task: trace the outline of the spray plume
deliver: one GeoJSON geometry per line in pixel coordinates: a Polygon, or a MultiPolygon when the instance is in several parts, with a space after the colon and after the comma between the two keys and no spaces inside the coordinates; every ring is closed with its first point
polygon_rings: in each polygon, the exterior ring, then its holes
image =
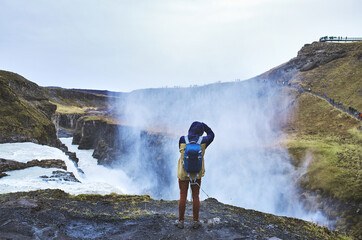
{"type": "Polygon", "coordinates": [[[129,175],[140,193],[145,193],[157,198],[172,199],[178,199],[178,188],[176,174],[179,155],[178,148],[178,139],[181,135],[185,135],[192,121],[199,121],[207,123],[215,133],[215,140],[208,148],[205,155],[205,176],[202,180],[202,188],[211,196],[225,203],[275,214],[296,217],[308,220],[323,222],[323,216],[318,212],[307,212],[299,201],[296,184],[297,176],[295,169],[290,163],[288,153],[285,148],[277,143],[283,136],[280,126],[280,122],[284,121],[285,114],[281,114],[292,101],[280,88],[253,81],[215,84],[192,88],[148,89],[131,92],[127,97],[117,104],[120,121],[134,127],[132,131],[119,133],[121,141],[133,148],[120,157],[115,167],[119,167],[129,175]]]}

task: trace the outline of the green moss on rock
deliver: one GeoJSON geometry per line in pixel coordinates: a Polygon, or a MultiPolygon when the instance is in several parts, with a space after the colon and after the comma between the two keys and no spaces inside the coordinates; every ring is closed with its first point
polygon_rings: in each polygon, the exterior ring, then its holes
{"type": "Polygon", "coordinates": [[[42,144],[55,145],[56,143],[56,132],[54,124],[50,120],[51,116],[55,111],[55,106],[49,103],[43,90],[35,84],[30,82],[18,75],[0,70],[0,142],[5,142],[30,141],[42,144]]]}

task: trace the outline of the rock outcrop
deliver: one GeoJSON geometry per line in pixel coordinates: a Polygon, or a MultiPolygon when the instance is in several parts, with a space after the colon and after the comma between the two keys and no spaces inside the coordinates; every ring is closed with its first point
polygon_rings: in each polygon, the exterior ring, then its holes
{"type": "MultiPolygon", "coordinates": [[[[67,146],[64,144],[60,143],[57,147],[58,148],[66,154],[69,158],[71,160],[77,165],[79,161],[78,156],[77,158],[76,153],[72,152],[69,151],[67,146]]],[[[78,170],[80,170],[79,168],[78,170]]]]}
{"type": "Polygon", "coordinates": [[[298,52],[297,56],[289,61],[266,72],[256,77],[256,79],[263,80],[272,81],[287,82],[293,79],[300,72],[305,72],[326,64],[334,60],[345,57],[349,51],[356,47],[355,45],[348,45],[337,43],[327,43],[315,42],[311,44],[305,44],[302,49],[298,52]]]}
{"type": "Polygon", "coordinates": [[[53,115],[52,120],[55,125],[57,132],[58,139],[59,138],[68,137],[72,137],[73,135],[73,131],[75,130],[78,119],[87,114],[85,113],[61,113],[57,112],[53,115]]]}
{"type": "Polygon", "coordinates": [[[84,195],[72,196],[60,190],[51,190],[47,189],[30,192],[4,194],[0,196],[0,235],[6,239],[139,239],[267,239],[271,240],[282,239],[345,239],[345,236],[315,224],[294,218],[281,217],[223,204],[211,198],[201,202],[200,213],[201,228],[195,229],[191,228],[192,218],[192,204],[188,201],[186,212],[185,229],[178,229],[174,224],[178,214],[178,201],[153,200],[147,195],[142,196],[122,195],[112,194],[104,196],[98,195],[84,195]]]}
{"type": "Polygon", "coordinates": [[[63,169],[61,170],[57,170],[53,171],[51,176],[39,176],[45,181],[63,181],[80,182],[75,176],[72,172],[62,171],[67,170],[67,166],[63,160],[55,159],[45,159],[40,161],[36,159],[29,161],[25,163],[12,160],[9,160],[0,158],[0,178],[8,176],[7,171],[19,170],[31,167],[54,168],[63,169]]]}
{"type": "Polygon", "coordinates": [[[73,144],[79,145],[78,149],[94,149],[97,145],[98,141],[106,137],[107,135],[106,133],[114,132],[114,136],[115,136],[117,128],[115,125],[111,125],[104,121],[100,119],[91,119],[86,116],[81,118],[77,120],[76,128],[73,134],[73,144]]]}
{"type": "Polygon", "coordinates": [[[75,176],[73,172],[66,172],[58,170],[57,171],[53,171],[51,176],[39,176],[45,181],[55,181],[59,182],[63,181],[70,182],[80,182],[75,176]]]}
{"type": "Polygon", "coordinates": [[[56,113],[53,118],[56,126],[68,129],[73,129],[73,131],[76,127],[77,120],[81,117],[85,115],[86,114],[78,113],[72,113],[68,114],[56,113]]]}
{"type": "MultiPolygon", "coordinates": [[[[36,166],[44,168],[57,168],[67,170],[67,166],[63,160],[55,159],[50,159],[40,160],[40,161],[36,159],[29,161],[25,163],[12,160],[9,160],[0,158],[0,179],[1,177],[1,173],[9,171],[18,170],[36,166]]],[[[2,175],[6,176],[6,173],[2,175]]]]}

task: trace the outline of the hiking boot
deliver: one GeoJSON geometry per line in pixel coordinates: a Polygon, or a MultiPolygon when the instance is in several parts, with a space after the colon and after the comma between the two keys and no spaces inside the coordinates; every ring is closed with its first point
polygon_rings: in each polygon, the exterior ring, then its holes
{"type": "Polygon", "coordinates": [[[182,220],[176,220],[175,225],[176,226],[180,229],[183,229],[184,227],[184,221],[182,220]]]}
{"type": "Polygon", "coordinates": [[[201,225],[200,221],[193,221],[192,227],[195,229],[198,229],[201,225]]]}

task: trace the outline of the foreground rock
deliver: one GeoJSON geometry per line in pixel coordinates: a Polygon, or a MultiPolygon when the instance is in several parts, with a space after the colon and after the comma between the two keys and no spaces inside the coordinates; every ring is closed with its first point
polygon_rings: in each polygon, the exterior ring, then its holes
{"type": "Polygon", "coordinates": [[[276,216],[223,204],[212,198],[202,201],[200,213],[202,226],[196,230],[191,228],[192,214],[191,204],[188,203],[186,213],[185,228],[181,230],[175,227],[174,223],[177,218],[178,206],[177,201],[152,200],[148,195],[141,196],[123,195],[112,194],[104,196],[98,195],[84,195],[72,196],[60,190],[51,190],[47,189],[30,192],[14,193],[0,195],[0,235],[5,239],[347,239],[341,235],[326,228],[298,219],[276,216]]]}

